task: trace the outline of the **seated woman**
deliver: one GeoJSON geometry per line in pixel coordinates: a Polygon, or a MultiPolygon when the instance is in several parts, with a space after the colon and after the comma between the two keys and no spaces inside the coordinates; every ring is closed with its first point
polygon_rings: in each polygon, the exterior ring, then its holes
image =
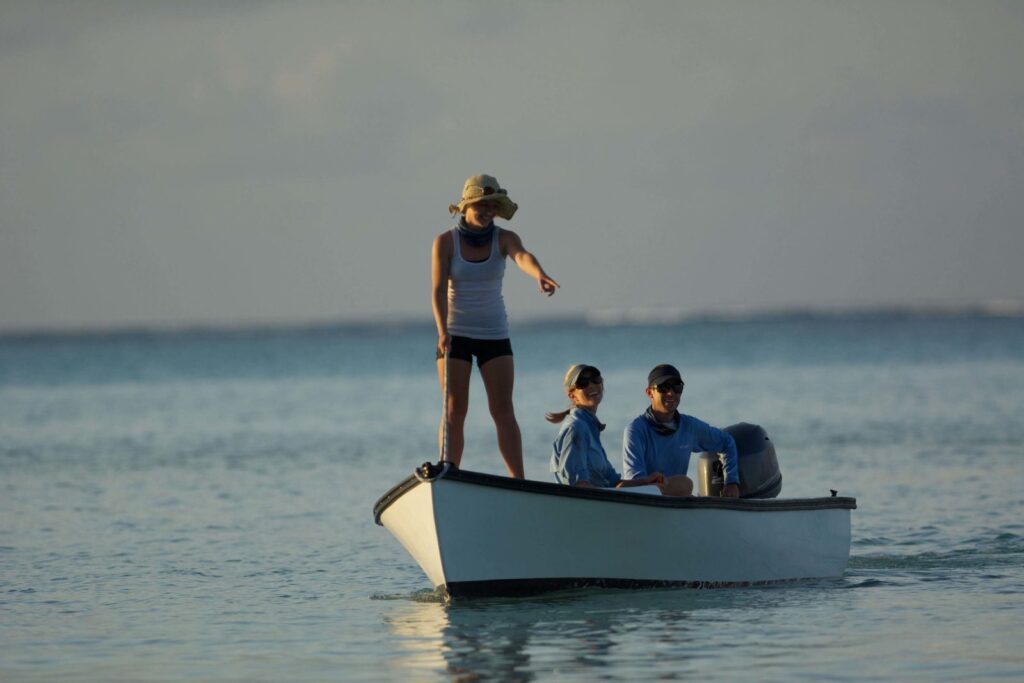
{"type": "Polygon", "coordinates": [[[565,411],[547,414],[546,419],[551,423],[563,423],[553,445],[551,469],[558,483],[582,487],[631,487],[654,484],[664,491],[665,478],[660,472],[625,482],[610,463],[600,441],[600,432],[605,427],[596,419],[597,408],[603,398],[603,380],[599,370],[593,366],[577,364],[570,367],[564,378],[564,386],[572,407],[565,411]]]}

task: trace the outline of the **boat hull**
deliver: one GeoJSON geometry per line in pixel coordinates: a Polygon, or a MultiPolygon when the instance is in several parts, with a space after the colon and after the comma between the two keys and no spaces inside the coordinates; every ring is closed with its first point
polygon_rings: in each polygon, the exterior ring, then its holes
{"type": "Polygon", "coordinates": [[[476,595],[522,595],[569,587],[593,585],[611,587],[669,586],[717,587],[841,576],[848,561],[850,542],[850,511],[857,506],[853,498],[734,500],[718,498],[676,499],[618,490],[589,490],[448,469],[433,476],[411,476],[383,497],[374,509],[377,521],[390,531],[416,560],[434,586],[453,597],[476,595]]]}

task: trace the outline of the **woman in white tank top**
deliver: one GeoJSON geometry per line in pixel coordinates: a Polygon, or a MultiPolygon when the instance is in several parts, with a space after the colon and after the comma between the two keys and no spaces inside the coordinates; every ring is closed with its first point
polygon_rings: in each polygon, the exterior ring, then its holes
{"type": "Polygon", "coordinates": [[[464,445],[463,430],[467,411],[472,358],[476,357],[487,394],[489,409],[496,426],[498,446],[510,476],[524,478],[521,437],[512,402],[514,366],[501,287],[507,256],[525,273],[536,280],[542,293],[551,296],[559,286],[543,269],[533,254],[525,250],[517,233],[494,226],[493,220],[496,216],[510,221],[517,208],[492,175],[478,175],[467,178],[459,204],[449,206],[450,213],[461,213],[459,224],[435,237],[432,252],[432,304],[438,334],[437,363],[442,392],[447,382],[447,415],[442,417],[439,438],[444,456],[444,427],[447,418],[447,460],[459,466],[464,445]]]}

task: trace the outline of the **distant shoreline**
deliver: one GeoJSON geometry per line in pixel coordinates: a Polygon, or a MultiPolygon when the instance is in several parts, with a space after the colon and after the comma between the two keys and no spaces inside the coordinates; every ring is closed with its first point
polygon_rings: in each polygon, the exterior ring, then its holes
{"type": "MultiPolygon", "coordinates": [[[[869,321],[927,319],[1024,319],[1024,300],[999,300],[968,305],[952,306],[882,306],[829,308],[807,307],[750,308],[728,307],[716,310],[688,311],[673,309],[598,309],[582,313],[528,318],[516,317],[515,327],[523,329],[566,326],[607,327],[628,327],[643,326],[666,327],[714,323],[786,322],[811,321],[869,321]]],[[[113,325],[102,327],[77,326],[0,329],[0,341],[23,341],[46,338],[109,338],[237,335],[367,333],[383,330],[433,330],[433,324],[429,317],[411,317],[374,319],[360,318],[298,322],[247,321],[215,323],[166,323],[113,325]]]]}

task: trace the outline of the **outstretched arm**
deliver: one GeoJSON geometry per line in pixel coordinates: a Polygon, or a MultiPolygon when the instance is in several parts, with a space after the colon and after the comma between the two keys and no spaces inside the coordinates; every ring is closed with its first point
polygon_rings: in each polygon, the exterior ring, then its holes
{"type": "Polygon", "coordinates": [[[537,281],[540,291],[548,296],[552,296],[560,285],[544,271],[535,256],[524,248],[520,238],[516,233],[503,229],[501,234],[502,238],[502,246],[505,252],[516,264],[522,271],[537,281]]]}

